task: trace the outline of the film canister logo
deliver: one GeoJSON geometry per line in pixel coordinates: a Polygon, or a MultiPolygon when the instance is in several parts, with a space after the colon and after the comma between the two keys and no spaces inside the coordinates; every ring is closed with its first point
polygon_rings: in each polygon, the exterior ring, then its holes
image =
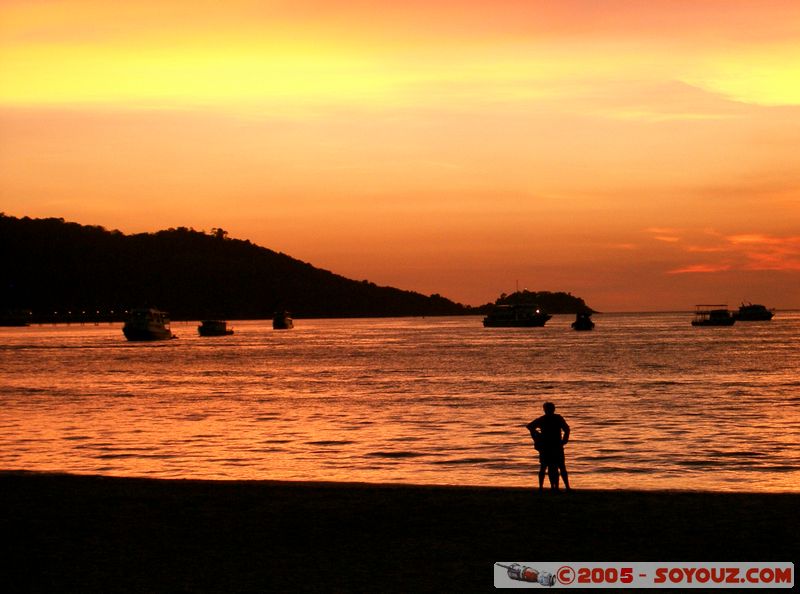
{"type": "Polygon", "coordinates": [[[551,573],[546,571],[542,571],[515,563],[509,565],[505,565],[500,563],[495,563],[500,567],[506,569],[508,577],[513,580],[532,583],[537,583],[541,585],[550,587],[554,585],[556,581],[556,577],[551,573]]]}

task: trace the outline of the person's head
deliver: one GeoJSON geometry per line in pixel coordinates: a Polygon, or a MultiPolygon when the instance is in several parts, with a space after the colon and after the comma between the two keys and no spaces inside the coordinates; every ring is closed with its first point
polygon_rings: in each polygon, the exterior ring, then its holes
{"type": "Polygon", "coordinates": [[[550,402],[545,402],[543,405],[543,409],[546,415],[547,414],[554,414],[556,407],[554,403],[550,402]]]}

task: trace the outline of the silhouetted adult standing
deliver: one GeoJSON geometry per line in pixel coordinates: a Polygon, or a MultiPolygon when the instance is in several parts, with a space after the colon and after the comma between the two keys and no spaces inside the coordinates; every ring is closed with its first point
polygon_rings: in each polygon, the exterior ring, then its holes
{"type": "Polygon", "coordinates": [[[543,404],[544,415],[532,421],[526,426],[534,438],[536,448],[539,452],[540,465],[539,474],[539,489],[543,488],[545,472],[549,475],[551,489],[558,490],[559,486],[559,470],[566,490],[570,490],[568,475],[565,463],[564,446],[568,443],[570,432],[569,426],[561,415],[555,413],[556,406],[550,401],[543,404]]]}

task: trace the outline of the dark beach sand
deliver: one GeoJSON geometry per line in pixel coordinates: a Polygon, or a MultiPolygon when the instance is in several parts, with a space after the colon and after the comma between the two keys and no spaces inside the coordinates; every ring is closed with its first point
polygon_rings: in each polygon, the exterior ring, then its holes
{"type": "Polygon", "coordinates": [[[730,494],[694,492],[581,491],[566,494],[538,494],[529,490],[504,488],[434,487],[320,483],[177,481],[5,472],[0,474],[0,527],[3,549],[2,592],[243,592],[321,591],[328,592],[467,592],[492,590],[493,561],[797,561],[800,494],[730,494]]]}

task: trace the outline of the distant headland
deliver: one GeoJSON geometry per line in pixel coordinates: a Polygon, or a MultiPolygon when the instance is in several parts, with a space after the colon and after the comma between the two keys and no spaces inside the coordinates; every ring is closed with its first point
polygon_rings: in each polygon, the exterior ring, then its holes
{"type": "MultiPolygon", "coordinates": [[[[123,319],[125,309],[153,305],[170,312],[172,319],[202,319],[212,317],[231,319],[261,319],[271,317],[276,310],[289,309],[295,317],[373,317],[465,315],[485,314],[494,304],[477,307],[466,306],[436,294],[429,295],[353,280],[244,240],[229,238],[227,232],[216,227],[210,233],[182,227],[147,233],[125,235],[119,231],[67,222],[60,218],[35,219],[10,217],[0,213],[0,251],[4,264],[0,273],[0,312],[28,311],[32,321],[107,321],[123,319]]],[[[500,296],[495,304],[533,303],[552,314],[592,311],[582,299],[563,292],[523,292],[500,296]]]]}

